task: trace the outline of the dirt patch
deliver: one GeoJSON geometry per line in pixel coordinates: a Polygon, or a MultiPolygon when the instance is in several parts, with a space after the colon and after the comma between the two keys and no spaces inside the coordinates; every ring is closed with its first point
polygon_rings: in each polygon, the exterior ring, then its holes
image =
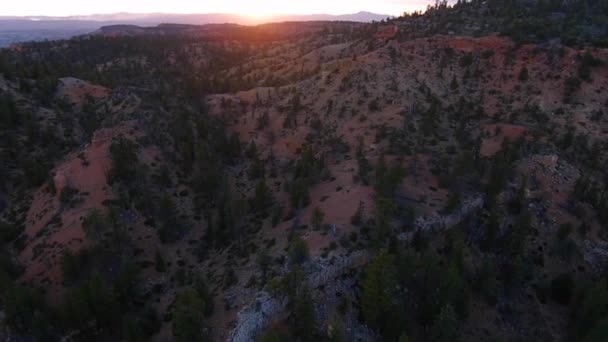
{"type": "Polygon", "coordinates": [[[490,157],[500,151],[505,140],[512,142],[525,135],[528,130],[526,127],[522,126],[507,124],[490,124],[483,127],[484,133],[489,134],[490,137],[483,139],[482,145],[480,150],[480,154],[485,157],[490,157]]]}
{"type": "Polygon", "coordinates": [[[110,94],[110,90],[104,87],[98,85],[94,85],[86,81],[71,77],[67,77],[65,78],[60,78],[57,90],[57,97],[63,99],[72,105],[81,106],[90,99],[98,99],[108,97],[110,94]]]}

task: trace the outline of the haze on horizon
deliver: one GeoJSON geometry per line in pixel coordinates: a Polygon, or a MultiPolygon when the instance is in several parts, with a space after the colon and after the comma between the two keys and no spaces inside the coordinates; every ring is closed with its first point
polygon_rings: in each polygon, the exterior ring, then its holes
{"type": "Polygon", "coordinates": [[[8,2],[0,8],[0,16],[70,16],[126,12],[131,13],[168,13],[179,14],[202,13],[225,13],[256,17],[288,14],[293,15],[318,14],[329,14],[333,15],[355,13],[361,11],[398,16],[404,12],[424,9],[433,0],[308,0],[304,2],[294,2],[282,0],[227,0],[217,1],[175,0],[171,1],[161,0],[108,0],[102,1],[58,0],[51,1],[43,0],[22,0],[20,1],[8,2]]]}

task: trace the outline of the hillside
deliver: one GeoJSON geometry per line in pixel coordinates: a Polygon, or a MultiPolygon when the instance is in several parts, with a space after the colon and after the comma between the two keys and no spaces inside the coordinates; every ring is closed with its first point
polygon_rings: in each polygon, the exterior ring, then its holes
{"type": "Polygon", "coordinates": [[[518,12],[501,1],[472,1],[452,7],[439,3],[425,12],[371,24],[321,21],[266,24],[253,27],[234,25],[160,25],[156,27],[105,27],[95,34],[58,42],[27,43],[0,51],[0,234],[2,245],[0,277],[0,335],[2,339],[167,341],[605,341],[608,324],[608,199],[606,191],[608,151],[608,61],[604,3],[584,0],[590,15],[577,16],[578,2],[519,2],[518,12]],[[522,35],[521,27],[530,28],[546,19],[556,21],[551,30],[522,35]],[[512,22],[523,13],[536,13],[534,19],[512,22]]]}

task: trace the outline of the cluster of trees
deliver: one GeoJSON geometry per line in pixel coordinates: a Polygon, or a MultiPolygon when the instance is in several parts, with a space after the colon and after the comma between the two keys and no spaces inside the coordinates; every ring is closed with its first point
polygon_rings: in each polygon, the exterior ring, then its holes
{"type": "MultiPolygon", "coordinates": [[[[385,340],[405,339],[409,335],[416,335],[429,330],[432,341],[458,341],[461,326],[468,314],[470,288],[463,276],[462,260],[455,259],[449,260],[447,266],[440,266],[439,260],[430,252],[420,255],[401,248],[392,253],[381,253],[367,266],[361,285],[361,307],[366,323],[379,331],[385,340]]],[[[461,251],[453,251],[455,257],[461,251]]]]}
{"type": "Polygon", "coordinates": [[[601,170],[602,163],[606,158],[604,151],[605,151],[605,142],[597,139],[590,139],[588,134],[586,132],[578,130],[572,125],[565,126],[565,132],[562,136],[558,136],[556,140],[556,146],[564,152],[563,155],[584,165],[596,170],[601,170]]]}
{"type": "MultiPolygon", "coordinates": [[[[159,330],[160,319],[153,307],[144,305],[136,289],[138,282],[138,267],[117,255],[114,250],[110,250],[101,243],[96,246],[74,253],[67,249],[62,259],[64,279],[67,289],[62,305],[50,307],[46,304],[43,293],[14,283],[10,279],[17,274],[9,276],[3,269],[0,273],[0,299],[6,314],[5,322],[19,338],[32,338],[38,341],[54,341],[71,332],[76,340],[99,339],[124,339],[130,341],[144,341],[159,330]],[[108,272],[107,263],[113,263],[116,267],[112,271],[108,272]]],[[[89,216],[87,225],[98,225],[96,214],[89,216]]]]}
{"type": "Polygon", "coordinates": [[[608,221],[608,192],[605,183],[593,179],[593,178],[585,176],[581,176],[575,183],[572,195],[576,199],[582,202],[591,204],[596,210],[598,215],[598,219],[605,225],[608,221]]]}
{"type": "Polygon", "coordinates": [[[177,294],[172,314],[173,325],[172,329],[177,341],[196,341],[200,342],[205,341],[211,341],[209,328],[205,323],[204,319],[212,314],[214,310],[212,297],[203,278],[197,277],[192,286],[183,290],[177,294]]]}
{"type": "Polygon", "coordinates": [[[304,146],[301,151],[300,158],[296,161],[293,172],[293,177],[288,186],[292,210],[296,211],[309,205],[310,199],[309,188],[316,183],[322,178],[326,167],[324,157],[322,154],[318,155],[315,151],[312,146],[304,146]]]}
{"type": "Polygon", "coordinates": [[[110,146],[110,157],[112,160],[112,168],[108,173],[108,184],[112,184],[116,181],[128,184],[134,181],[138,177],[138,173],[141,169],[139,164],[138,147],[132,140],[123,136],[120,136],[114,140],[110,146]]]}
{"type": "Polygon", "coordinates": [[[433,5],[429,5],[424,13],[414,12],[396,20],[409,20],[412,25],[412,30],[400,34],[402,37],[423,36],[453,32],[460,34],[489,34],[493,32],[500,32],[511,37],[521,43],[542,41],[553,38],[561,38],[563,42],[570,45],[581,44],[592,44],[605,47],[608,43],[608,34],[604,28],[608,23],[604,13],[608,12],[608,5],[603,0],[545,1],[537,1],[515,0],[511,1],[493,0],[489,1],[481,0],[459,0],[451,7],[446,0],[438,1],[433,5]]]}
{"type": "Polygon", "coordinates": [[[275,296],[287,298],[288,303],[287,308],[289,312],[288,322],[289,326],[289,331],[281,331],[272,327],[261,334],[260,341],[288,341],[292,340],[307,341],[313,341],[321,336],[316,327],[316,317],[314,303],[312,296],[312,290],[308,284],[305,273],[302,266],[309,258],[309,254],[308,247],[305,241],[299,237],[295,236],[290,239],[288,251],[289,259],[289,272],[282,278],[274,278],[269,284],[270,289],[275,296]]]}
{"type": "Polygon", "coordinates": [[[0,155],[3,162],[0,168],[0,175],[4,176],[7,181],[3,183],[4,187],[9,186],[16,187],[33,187],[38,186],[47,181],[52,162],[58,158],[69,146],[68,142],[57,135],[50,125],[40,125],[38,117],[29,110],[25,110],[18,105],[10,93],[1,93],[0,98],[0,144],[3,148],[0,155]]]}
{"type": "MultiPolygon", "coordinates": [[[[397,205],[395,201],[395,196],[397,192],[398,186],[406,175],[405,171],[399,161],[395,161],[390,167],[386,165],[384,155],[381,155],[378,160],[375,169],[374,187],[376,192],[374,216],[375,226],[373,227],[372,236],[373,244],[377,247],[383,247],[395,234],[391,220],[392,221],[397,213],[397,205]]],[[[402,220],[408,214],[407,210],[399,210],[402,220]]]]}
{"type": "Polygon", "coordinates": [[[40,99],[51,99],[46,95],[52,95],[57,78],[69,75],[109,87],[147,84],[154,83],[161,100],[174,93],[177,88],[185,97],[198,98],[208,91],[219,89],[230,92],[248,85],[237,77],[227,80],[220,78],[218,74],[244,60],[251,52],[246,44],[228,49],[221,48],[214,44],[183,35],[162,36],[158,35],[107,37],[99,35],[83,39],[75,39],[64,42],[65,46],[58,49],[55,42],[37,42],[24,44],[23,52],[4,50],[0,53],[0,73],[10,79],[37,80],[33,84],[24,83],[24,89],[31,89],[41,95],[40,99]],[[205,49],[204,58],[209,61],[201,65],[197,65],[194,50],[188,51],[184,48],[196,43],[205,49]],[[106,64],[108,55],[125,62],[106,64]],[[176,77],[171,88],[163,86],[163,82],[176,77]],[[157,81],[150,80],[150,76],[157,77],[157,81]],[[103,70],[98,69],[100,65],[104,66],[103,70]],[[174,59],[173,63],[168,56],[174,59]]]}

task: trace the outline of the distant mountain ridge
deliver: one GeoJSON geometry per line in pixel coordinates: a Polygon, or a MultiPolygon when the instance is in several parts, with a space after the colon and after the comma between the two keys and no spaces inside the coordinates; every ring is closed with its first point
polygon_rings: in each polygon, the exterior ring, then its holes
{"type": "Polygon", "coordinates": [[[213,23],[201,25],[181,24],[161,24],[154,26],[127,25],[123,24],[104,26],[93,32],[84,36],[102,35],[107,36],[140,36],[144,35],[155,36],[169,36],[194,37],[199,41],[227,41],[260,42],[274,41],[292,38],[302,34],[306,34],[324,31],[330,28],[337,31],[348,32],[367,23],[348,21],[307,20],[309,21],[288,21],[274,22],[256,25],[244,25],[228,23],[213,23]]]}
{"type": "Polygon", "coordinates": [[[28,41],[66,39],[77,35],[81,35],[93,32],[105,26],[120,25],[153,26],[165,23],[196,25],[230,23],[245,25],[253,25],[272,22],[299,21],[342,21],[365,22],[380,21],[391,16],[362,11],[357,13],[340,15],[319,14],[301,15],[279,15],[257,18],[234,14],[211,13],[205,14],[183,14],[149,13],[145,14],[127,13],[97,14],[77,16],[56,17],[52,16],[28,16],[24,17],[8,16],[0,16],[0,47],[7,46],[13,43],[28,41]]]}
{"type": "Polygon", "coordinates": [[[364,22],[379,21],[391,17],[390,15],[380,14],[365,11],[361,11],[356,13],[336,15],[328,14],[312,14],[298,15],[282,14],[263,17],[250,17],[245,15],[224,13],[184,14],[158,13],[130,13],[126,12],[105,14],[98,14],[71,16],[0,16],[0,22],[4,21],[51,22],[63,21],[86,22],[102,22],[116,24],[151,25],[157,25],[163,23],[190,24],[225,23],[248,24],[258,24],[270,22],[287,21],[315,21],[319,20],[328,21],[353,21],[364,22]]]}

